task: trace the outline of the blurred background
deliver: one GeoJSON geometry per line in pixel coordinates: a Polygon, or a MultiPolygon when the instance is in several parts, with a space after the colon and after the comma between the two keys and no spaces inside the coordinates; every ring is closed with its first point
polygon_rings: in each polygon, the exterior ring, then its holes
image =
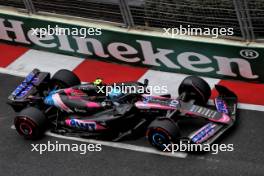
{"type": "Polygon", "coordinates": [[[139,28],[149,30],[162,30],[162,28],[171,28],[181,26],[186,27],[189,25],[194,28],[234,28],[234,36],[221,36],[233,40],[239,40],[249,42],[264,42],[264,0],[154,0],[71,0],[0,0],[0,7],[5,8],[12,8],[15,10],[31,14],[42,14],[71,17],[79,18],[89,20],[105,22],[125,28],[139,28]]]}

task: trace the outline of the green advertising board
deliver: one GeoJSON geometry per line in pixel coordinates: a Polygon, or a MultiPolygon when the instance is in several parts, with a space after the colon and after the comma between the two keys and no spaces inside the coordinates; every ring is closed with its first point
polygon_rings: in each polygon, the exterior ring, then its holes
{"type": "Polygon", "coordinates": [[[160,36],[155,36],[145,35],[128,32],[122,32],[104,28],[99,30],[89,26],[84,26],[69,24],[42,19],[35,18],[30,16],[19,16],[0,13],[0,41],[18,45],[26,46],[34,49],[43,50],[70,55],[109,62],[113,62],[123,64],[127,64],[139,67],[145,67],[151,69],[164,71],[198,75],[210,77],[242,80],[256,82],[264,82],[264,47],[259,47],[235,46],[194,41],[190,41],[171,38],[167,38],[160,36]],[[73,30],[80,30],[85,27],[92,34],[84,38],[83,36],[69,35],[43,35],[40,39],[40,36],[34,34],[36,29],[45,28],[67,28],[73,30]]]}

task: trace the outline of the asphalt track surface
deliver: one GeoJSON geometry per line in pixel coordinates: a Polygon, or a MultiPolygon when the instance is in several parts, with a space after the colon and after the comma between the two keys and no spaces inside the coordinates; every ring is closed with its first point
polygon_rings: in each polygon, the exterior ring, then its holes
{"type": "MultiPolygon", "coordinates": [[[[228,144],[234,144],[234,152],[221,152],[215,155],[210,153],[200,154],[190,154],[185,158],[169,157],[121,149],[103,146],[101,152],[89,152],[85,155],[81,155],[77,152],[47,152],[41,155],[37,152],[31,152],[31,143],[45,143],[49,140],[54,144],[56,140],[60,143],[73,143],[82,144],[79,142],[46,136],[41,140],[33,142],[22,138],[11,127],[15,113],[6,103],[7,97],[22,79],[18,77],[2,74],[0,74],[0,167],[0,175],[10,176],[17,175],[23,176],[36,175],[44,176],[53,175],[60,175],[64,176],[77,175],[101,176],[108,175],[120,176],[137,175],[147,175],[151,176],[156,175],[158,176],[163,175],[183,175],[187,176],[192,175],[215,175],[258,176],[264,175],[264,152],[263,148],[264,142],[264,116],[263,112],[243,110],[239,110],[239,119],[236,127],[232,130],[218,142],[228,144]]],[[[128,141],[128,143],[132,143],[136,145],[147,145],[143,138],[135,141],[128,141]]]]}

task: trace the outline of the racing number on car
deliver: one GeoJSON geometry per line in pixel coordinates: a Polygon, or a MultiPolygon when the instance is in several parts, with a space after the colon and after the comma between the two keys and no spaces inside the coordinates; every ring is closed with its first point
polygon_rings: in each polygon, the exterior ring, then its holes
{"type": "Polygon", "coordinates": [[[179,101],[177,100],[172,100],[169,105],[169,106],[176,107],[177,107],[177,106],[179,103],[179,101]]]}

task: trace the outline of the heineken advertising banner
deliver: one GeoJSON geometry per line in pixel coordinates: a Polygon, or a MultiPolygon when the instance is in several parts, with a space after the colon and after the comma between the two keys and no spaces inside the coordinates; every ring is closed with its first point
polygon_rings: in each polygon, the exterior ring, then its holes
{"type": "Polygon", "coordinates": [[[134,34],[104,29],[92,29],[85,27],[90,34],[86,37],[78,35],[77,31],[71,35],[48,35],[42,34],[34,35],[36,29],[45,28],[67,28],[81,31],[82,26],[73,25],[36,19],[29,17],[23,17],[0,14],[0,41],[29,47],[35,49],[43,50],[86,58],[131,65],[139,67],[146,67],[152,69],[173,72],[198,75],[219,78],[236,79],[247,81],[264,82],[264,48],[255,48],[207,43],[174,39],[143,35],[134,34]]]}

